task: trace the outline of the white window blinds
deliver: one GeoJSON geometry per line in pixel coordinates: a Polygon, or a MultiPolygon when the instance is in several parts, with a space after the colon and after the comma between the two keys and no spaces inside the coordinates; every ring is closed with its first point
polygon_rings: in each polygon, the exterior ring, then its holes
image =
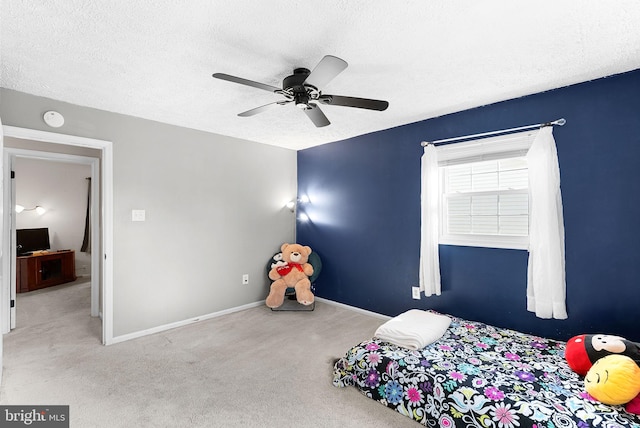
{"type": "Polygon", "coordinates": [[[444,183],[444,216],[447,220],[445,227],[447,234],[470,234],[524,236],[528,236],[528,176],[526,158],[515,158],[480,162],[443,167],[444,183]]]}
{"type": "Polygon", "coordinates": [[[526,249],[528,244],[529,213],[527,152],[538,130],[530,131],[441,146],[437,147],[441,186],[440,215],[440,243],[455,245],[465,245],[504,248],[526,249]]]}

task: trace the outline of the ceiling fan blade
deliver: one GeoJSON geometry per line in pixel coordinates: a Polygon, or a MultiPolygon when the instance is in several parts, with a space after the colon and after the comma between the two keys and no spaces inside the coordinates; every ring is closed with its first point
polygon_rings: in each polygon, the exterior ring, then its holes
{"type": "Polygon", "coordinates": [[[238,116],[243,117],[249,117],[260,113],[270,109],[272,107],[276,105],[283,105],[290,102],[292,102],[288,100],[283,100],[285,101],[279,101],[260,106],[249,110],[238,114],[238,116]]]}
{"type": "Polygon", "coordinates": [[[314,124],[317,127],[323,127],[329,125],[330,121],[328,119],[317,105],[313,104],[309,104],[309,107],[303,110],[304,112],[314,124]]]}
{"type": "Polygon", "coordinates": [[[386,101],[352,97],[332,95],[323,95],[317,100],[324,104],[331,105],[343,106],[360,108],[381,111],[385,111],[390,104],[386,101]]]}
{"type": "Polygon", "coordinates": [[[281,91],[281,88],[280,88],[266,84],[261,83],[238,77],[222,73],[214,73],[212,76],[215,78],[249,86],[265,90],[270,92],[274,92],[281,91]]]}
{"type": "Polygon", "coordinates": [[[315,67],[306,79],[304,83],[314,86],[316,88],[322,88],[332,80],[348,66],[347,62],[337,57],[329,55],[326,55],[315,67]]]}

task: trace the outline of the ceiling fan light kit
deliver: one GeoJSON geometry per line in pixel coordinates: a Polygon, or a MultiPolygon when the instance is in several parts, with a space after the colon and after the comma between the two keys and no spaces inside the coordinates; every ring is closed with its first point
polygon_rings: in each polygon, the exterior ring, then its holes
{"type": "Polygon", "coordinates": [[[306,114],[316,127],[322,127],[331,124],[317,104],[344,106],[380,111],[385,111],[389,104],[387,101],[335,95],[325,95],[318,89],[326,85],[345,69],[349,66],[345,61],[335,56],[327,55],[320,61],[312,71],[306,68],[295,68],[293,74],[283,79],[282,89],[269,85],[222,73],[214,73],[212,77],[261,89],[284,96],[285,99],[264,105],[238,114],[241,117],[249,117],[267,110],[273,106],[292,103],[306,114]]]}

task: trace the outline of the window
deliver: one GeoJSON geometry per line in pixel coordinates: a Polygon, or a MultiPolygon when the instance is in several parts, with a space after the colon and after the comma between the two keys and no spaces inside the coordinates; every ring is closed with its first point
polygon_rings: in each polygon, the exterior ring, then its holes
{"type": "Polygon", "coordinates": [[[438,153],[440,180],[440,244],[522,249],[528,247],[529,214],[528,189],[528,169],[525,155],[536,132],[527,132],[438,147],[438,153]]]}
{"type": "Polygon", "coordinates": [[[544,126],[536,131],[442,146],[426,145],[421,160],[421,217],[419,283],[426,296],[442,294],[438,243],[445,244],[522,249],[528,249],[527,294],[527,309],[541,318],[567,319],[566,302],[564,228],[559,166],[553,130],[550,126],[544,126]]]}

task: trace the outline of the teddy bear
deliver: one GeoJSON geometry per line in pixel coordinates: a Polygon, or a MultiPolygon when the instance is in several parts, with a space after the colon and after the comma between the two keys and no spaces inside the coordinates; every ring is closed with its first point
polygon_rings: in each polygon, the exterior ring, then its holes
{"type": "Polygon", "coordinates": [[[314,296],[311,290],[311,284],[309,277],[313,275],[314,270],[312,265],[308,262],[309,256],[312,252],[311,247],[298,244],[284,243],[281,247],[282,258],[275,263],[269,272],[269,277],[273,282],[270,288],[270,292],[265,301],[266,305],[271,308],[276,308],[282,305],[284,301],[285,293],[287,288],[292,287],[295,289],[297,301],[301,304],[306,305],[311,305],[314,301],[314,296]]]}

